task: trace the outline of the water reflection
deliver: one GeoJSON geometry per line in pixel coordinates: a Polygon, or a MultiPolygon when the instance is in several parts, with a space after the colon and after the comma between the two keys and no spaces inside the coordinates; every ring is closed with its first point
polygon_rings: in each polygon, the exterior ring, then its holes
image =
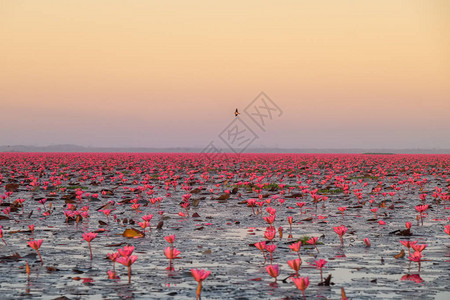
{"type": "Polygon", "coordinates": [[[419,284],[420,283],[424,282],[424,281],[420,276],[419,274],[405,274],[399,279],[402,281],[412,281],[419,284]]]}

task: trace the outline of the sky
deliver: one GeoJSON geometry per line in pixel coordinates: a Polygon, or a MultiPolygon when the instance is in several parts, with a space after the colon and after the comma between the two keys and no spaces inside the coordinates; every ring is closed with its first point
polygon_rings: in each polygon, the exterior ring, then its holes
{"type": "Polygon", "coordinates": [[[233,1],[69,0],[50,1],[0,0],[0,145],[40,145],[70,144],[104,147],[202,147],[213,141],[224,144],[220,136],[236,119],[257,137],[250,142],[252,147],[309,148],[450,148],[450,1],[381,0],[377,1],[263,1],[233,1]],[[256,105],[261,92],[265,93],[279,109],[262,129],[244,112],[256,105]],[[233,114],[237,107],[241,113],[237,118],[233,114]]]}

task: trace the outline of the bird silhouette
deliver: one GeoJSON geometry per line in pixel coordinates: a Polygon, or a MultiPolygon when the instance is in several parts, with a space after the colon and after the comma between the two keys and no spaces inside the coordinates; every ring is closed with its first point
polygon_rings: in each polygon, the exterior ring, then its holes
{"type": "Polygon", "coordinates": [[[240,113],[239,114],[237,107],[235,111],[235,116],[237,117],[240,113]]]}

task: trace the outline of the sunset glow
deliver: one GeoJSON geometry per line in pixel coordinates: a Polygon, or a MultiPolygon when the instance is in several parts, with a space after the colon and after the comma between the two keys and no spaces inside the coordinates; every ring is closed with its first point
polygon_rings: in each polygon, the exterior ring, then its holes
{"type": "Polygon", "coordinates": [[[291,148],[450,148],[448,113],[450,109],[450,1],[284,1],[280,3],[269,1],[101,1],[6,1],[0,3],[0,103],[3,111],[0,120],[0,145],[29,145],[74,144],[86,146],[131,147],[203,147],[233,121],[235,108],[242,110],[263,90],[283,111],[283,116],[271,123],[266,132],[257,131],[259,138],[252,146],[291,148]]]}

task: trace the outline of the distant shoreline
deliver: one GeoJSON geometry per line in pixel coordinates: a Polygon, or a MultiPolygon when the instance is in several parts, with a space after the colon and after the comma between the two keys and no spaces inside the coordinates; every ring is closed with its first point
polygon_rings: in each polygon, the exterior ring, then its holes
{"type": "MultiPolygon", "coordinates": [[[[60,145],[38,146],[15,145],[13,146],[0,146],[0,152],[93,152],[98,153],[105,152],[118,153],[122,152],[127,153],[201,153],[203,149],[195,147],[163,147],[159,148],[153,147],[87,147],[75,145],[60,145]]],[[[336,148],[259,148],[249,148],[242,153],[344,153],[351,153],[370,154],[375,155],[379,154],[383,155],[394,154],[450,154],[450,149],[382,149],[350,148],[346,149],[336,148]]]]}

